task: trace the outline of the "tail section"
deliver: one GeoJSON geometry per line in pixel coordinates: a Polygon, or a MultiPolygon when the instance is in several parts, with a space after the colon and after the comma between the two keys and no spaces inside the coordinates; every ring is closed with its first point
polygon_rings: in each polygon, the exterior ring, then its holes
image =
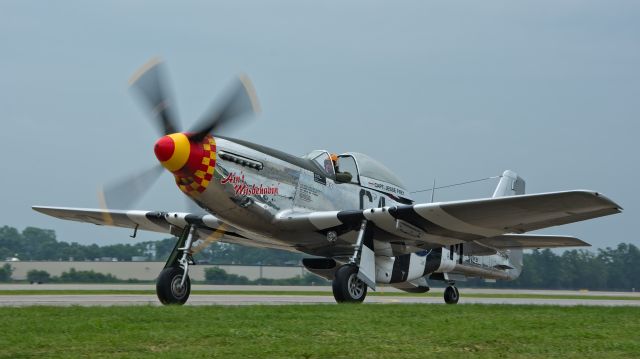
{"type": "MultiPolygon", "coordinates": [[[[514,172],[510,170],[504,171],[498,184],[493,194],[492,198],[519,195],[525,194],[525,180],[520,177],[514,172]]],[[[523,263],[523,253],[522,249],[507,249],[507,255],[513,268],[509,270],[509,275],[512,279],[516,279],[521,274],[523,263]]]]}
{"type": "Polygon", "coordinates": [[[514,172],[510,170],[504,171],[498,184],[493,194],[492,198],[517,195],[521,195],[525,194],[525,181],[514,172]]]}

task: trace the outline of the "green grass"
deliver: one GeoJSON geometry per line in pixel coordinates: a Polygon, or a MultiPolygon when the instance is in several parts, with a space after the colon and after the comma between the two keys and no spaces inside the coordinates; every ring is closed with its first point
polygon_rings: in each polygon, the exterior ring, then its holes
{"type": "Polygon", "coordinates": [[[120,358],[139,357],[143,358],[208,357],[233,358],[444,358],[454,357],[475,358],[603,358],[631,358],[640,356],[640,309],[623,307],[574,307],[475,305],[455,306],[433,305],[308,305],[228,307],[220,306],[150,307],[50,307],[0,308],[0,358],[62,358],[75,357],[120,358]]]}
{"type": "MultiPolygon", "coordinates": [[[[640,296],[618,296],[596,295],[535,294],[517,293],[493,293],[489,294],[481,293],[465,293],[464,289],[461,289],[461,296],[472,298],[513,298],[536,299],[575,299],[598,300],[640,300],[640,296]]],[[[0,290],[0,295],[126,295],[130,294],[151,295],[155,295],[155,290],[130,290],[126,289],[110,290],[84,290],[80,289],[68,290],[59,290],[55,289],[47,290],[0,290]]],[[[263,290],[195,290],[190,294],[195,295],[305,295],[332,295],[330,291],[279,291],[267,289],[263,290]]],[[[367,295],[376,296],[412,296],[441,297],[443,293],[437,292],[432,292],[421,294],[406,293],[402,292],[369,291],[367,295]]]]}

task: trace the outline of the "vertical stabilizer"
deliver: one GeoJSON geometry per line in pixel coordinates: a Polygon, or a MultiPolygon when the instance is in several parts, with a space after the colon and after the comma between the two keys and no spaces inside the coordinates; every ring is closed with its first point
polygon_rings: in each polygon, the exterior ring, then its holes
{"type": "Polygon", "coordinates": [[[494,192],[492,198],[526,194],[525,193],[525,181],[514,172],[510,170],[504,171],[498,184],[494,192]]]}
{"type": "MultiPolygon", "coordinates": [[[[514,172],[510,170],[504,171],[498,184],[493,194],[492,198],[501,197],[519,195],[525,194],[525,181],[514,172]]],[[[511,249],[507,251],[507,253],[510,262],[514,268],[509,270],[510,277],[513,279],[517,278],[521,272],[523,264],[523,256],[522,249],[511,249]]]]}

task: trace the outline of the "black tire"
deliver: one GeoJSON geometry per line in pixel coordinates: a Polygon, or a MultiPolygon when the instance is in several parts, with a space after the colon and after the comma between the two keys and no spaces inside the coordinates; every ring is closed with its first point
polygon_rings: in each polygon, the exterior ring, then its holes
{"type": "Polygon", "coordinates": [[[339,303],[361,303],[365,299],[367,292],[367,285],[359,279],[357,278],[358,268],[353,265],[342,265],[336,272],[332,283],[332,287],[335,300],[339,303]]]}
{"type": "Polygon", "coordinates": [[[459,294],[458,289],[454,286],[449,286],[445,289],[444,293],[444,297],[445,303],[450,304],[457,304],[459,299],[459,294]]]}
{"type": "Polygon", "coordinates": [[[190,279],[187,275],[184,285],[184,288],[180,288],[180,284],[184,271],[182,268],[176,267],[170,267],[162,270],[159,275],[156,284],[156,293],[161,303],[165,305],[173,305],[171,304],[183,305],[188,300],[190,293],[190,279]]]}

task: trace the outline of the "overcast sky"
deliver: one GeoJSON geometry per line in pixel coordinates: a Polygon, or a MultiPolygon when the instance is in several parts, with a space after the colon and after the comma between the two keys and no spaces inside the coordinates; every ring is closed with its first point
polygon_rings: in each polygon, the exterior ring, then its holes
{"type": "MultiPolygon", "coordinates": [[[[0,224],[23,228],[30,225],[55,230],[60,240],[105,244],[132,241],[125,230],[57,220],[30,210],[32,204],[97,208],[96,190],[99,185],[155,163],[152,145],[159,136],[126,85],[129,77],[150,58],[160,55],[167,64],[183,127],[194,123],[235,74],[245,71],[254,82],[263,110],[262,116],[230,135],[300,155],[315,149],[366,152],[396,172],[411,190],[430,187],[434,177],[439,185],[497,175],[510,168],[527,180],[527,193],[590,188],[604,193],[626,209],[622,214],[550,229],[541,232],[575,235],[599,248],[624,241],[638,244],[636,227],[639,217],[640,51],[640,2],[634,1],[243,1],[214,2],[110,1],[101,2],[1,0],[0,5],[0,154],[2,160],[0,224]]],[[[185,210],[184,199],[167,173],[135,208],[149,210],[185,210]]],[[[497,181],[487,182],[436,192],[436,201],[489,196],[497,181]]],[[[165,238],[163,234],[142,234],[140,240],[165,238]]],[[[429,195],[417,196],[418,201],[429,201],[429,195]]]]}

